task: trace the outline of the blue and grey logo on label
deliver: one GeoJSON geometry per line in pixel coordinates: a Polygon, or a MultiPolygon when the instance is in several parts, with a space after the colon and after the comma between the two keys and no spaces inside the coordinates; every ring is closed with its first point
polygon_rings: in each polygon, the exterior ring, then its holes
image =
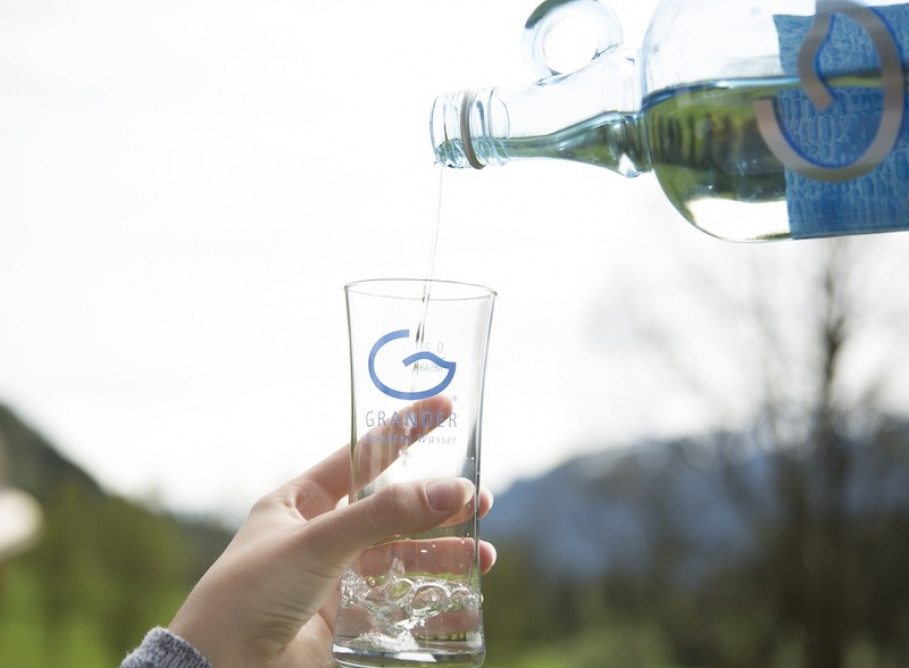
{"type": "Polygon", "coordinates": [[[419,351],[402,358],[401,363],[405,368],[421,362],[427,362],[434,371],[445,370],[447,374],[441,381],[432,387],[420,390],[412,389],[408,391],[393,388],[381,380],[376,370],[376,359],[380,352],[386,345],[395,340],[408,338],[411,334],[407,328],[390,332],[379,338],[371,349],[368,360],[368,369],[371,380],[380,391],[391,397],[406,400],[418,400],[434,396],[440,393],[452,382],[456,369],[456,362],[447,361],[428,351],[419,351]]]}
{"type": "MultiPolygon", "coordinates": [[[[798,34],[803,17],[777,17],[781,37],[781,59],[788,74],[797,74],[804,91],[788,91],[789,103],[799,113],[790,113],[794,126],[784,130],[772,98],[758,99],[753,104],[759,130],[769,149],[786,168],[809,179],[839,184],[863,176],[885,161],[899,139],[903,122],[906,89],[900,48],[895,31],[884,17],[889,15],[905,32],[906,19],[904,6],[887,7],[877,11],[856,0],[817,0],[817,11],[797,52],[793,50],[792,37],[798,34]],[[861,154],[852,156],[845,164],[825,164],[817,158],[810,158],[799,144],[805,139],[809,145],[841,128],[849,128],[850,119],[862,119],[875,107],[881,111],[879,124],[870,142],[861,154]],[[826,77],[841,72],[860,74],[880,70],[881,88],[856,89],[839,101],[832,95],[826,77]]],[[[855,152],[856,146],[850,144],[847,136],[840,140],[836,154],[855,152]]],[[[861,142],[866,130],[860,127],[854,141],[861,142]]]]}

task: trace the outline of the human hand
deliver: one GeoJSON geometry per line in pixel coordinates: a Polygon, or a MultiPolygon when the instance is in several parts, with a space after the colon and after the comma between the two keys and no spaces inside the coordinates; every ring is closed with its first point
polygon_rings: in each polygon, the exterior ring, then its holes
{"type": "MultiPolygon", "coordinates": [[[[350,491],[350,449],[345,446],[300,476],[259,500],[228,547],[195,587],[168,628],[195,646],[216,668],[297,666],[332,667],[331,645],[338,602],[338,581],[350,563],[371,546],[394,535],[418,534],[444,524],[461,521],[471,516],[475,498],[479,501],[478,514],[483,516],[492,505],[492,497],[486,490],[476,494],[473,484],[464,479],[439,479],[392,485],[354,504],[336,507],[350,491]]],[[[495,549],[488,543],[479,541],[480,571],[486,573],[495,561],[495,549]]],[[[419,432],[407,436],[415,441],[419,432]]],[[[432,409],[446,408],[438,403],[432,409]]]]}

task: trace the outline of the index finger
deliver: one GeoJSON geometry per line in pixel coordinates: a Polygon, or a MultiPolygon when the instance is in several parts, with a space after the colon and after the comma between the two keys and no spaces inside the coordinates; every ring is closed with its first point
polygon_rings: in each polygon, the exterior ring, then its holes
{"type": "Polygon", "coordinates": [[[444,395],[436,395],[416,402],[393,412],[399,419],[384,420],[381,424],[371,429],[359,439],[352,462],[353,481],[356,490],[360,490],[374,480],[403,454],[407,448],[440,425],[451,415],[452,401],[444,395]]]}
{"type": "MultiPolygon", "coordinates": [[[[305,517],[313,517],[333,509],[351,491],[351,446],[345,445],[285,485],[291,496],[287,501],[305,517]]],[[[359,482],[372,480],[395,461],[402,451],[400,447],[390,448],[380,448],[379,443],[413,443],[431,429],[419,425],[415,427],[398,424],[388,424],[369,432],[378,437],[373,439],[367,453],[361,448],[361,455],[358,459],[357,475],[359,482]]],[[[402,410],[418,413],[430,411],[436,414],[451,412],[451,403],[448,398],[438,395],[414,403],[402,410]]]]}

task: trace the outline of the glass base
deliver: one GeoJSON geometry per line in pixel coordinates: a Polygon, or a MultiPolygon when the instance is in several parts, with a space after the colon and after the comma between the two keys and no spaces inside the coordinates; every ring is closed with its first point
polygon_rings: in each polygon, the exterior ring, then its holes
{"type": "Polygon", "coordinates": [[[445,643],[439,642],[419,649],[397,650],[379,650],[335,643],[333,647],[333,657],[338,666],[345,668],[420,668],[424,667],[449,668],[481,668],[485,658],[485,650],[468,649],[456,643],[445,643]]]}

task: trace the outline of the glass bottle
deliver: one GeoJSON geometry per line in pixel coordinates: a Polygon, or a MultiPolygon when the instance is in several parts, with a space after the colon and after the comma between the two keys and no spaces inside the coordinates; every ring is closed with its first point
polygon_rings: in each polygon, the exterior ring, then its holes
{"type": "Polygon", "coordinates": [[[905,58],[909,57],[909,4],[847,0],[662,0],[636,53],[622,50],[622,30],[614,12],[595,0],[549,0],[536,9],[525,25],[525,39],[542,79],[525,87],[461,91],[438,96],[431,113],[431,137],[437,161],[445,166],[481,168],[523,158],[560,158],[604,167],[629,178],[653,171],[663,191],[681,215],[701,230],[723,239],[743,241],[817,237],[909,229],[909,124],[906,112],[905,58]],[[567,17],[580,16],[599,29],[599,42],[592,60],[576,72],[561,73],[546,63],[545,42],[552,29],[567,17]]]}

